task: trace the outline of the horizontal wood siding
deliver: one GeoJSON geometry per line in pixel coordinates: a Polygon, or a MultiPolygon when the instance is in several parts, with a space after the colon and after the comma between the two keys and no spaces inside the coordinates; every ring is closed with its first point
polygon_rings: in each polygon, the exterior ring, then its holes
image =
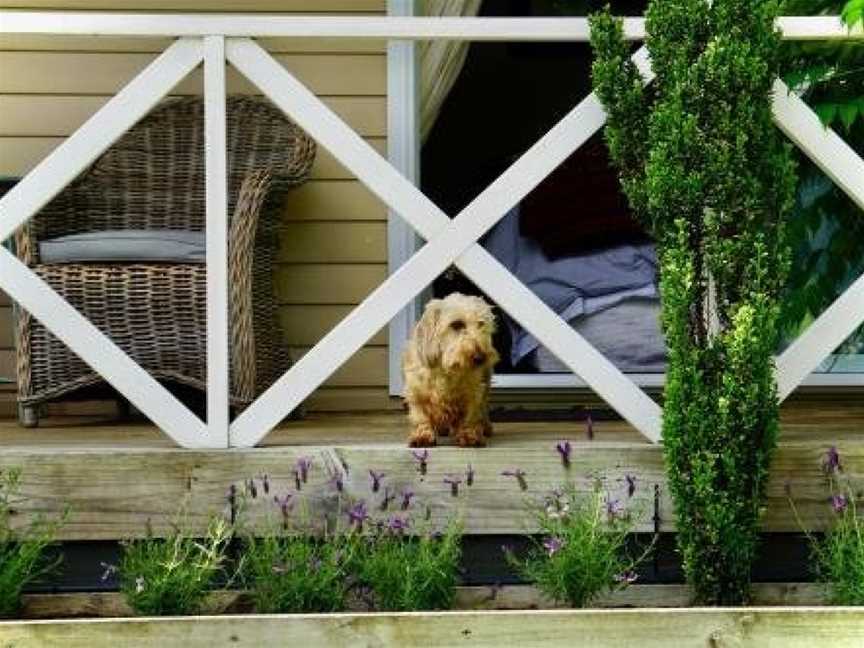
{"type": "MultiPolygon", "coordinates": [[[[301,356],[387,276],[386,207],[327,151],[320,148],[311,181],[290,194],[282,215],[277,288],[281,319],[294,357],[301,356]]],[[[144,38],[0,35],[0,176],[19,177],[27,173],[171,42],[169,38],[144,38]]],[[[298,38],[265,38],[259,42],[380,153],[386,156],[386,42],[367,40],[298,38]]],[[[10,0],[2,3],[4,8],[157,11],[222,11],[363,14],[384,14],[386,0],[68,0],[10,0]]],[[[330,411],[394,407],[387,394],[387,332],[381,331],[309,399],[308,408],[330,411]]],[[[7,300],[0,298],[0,377],[13,373],[11,310],[7,300]]],[[[199,94],[203,88],[200,68],[172,90],[173,95],[199,94]]],[[[261,93],[229,66],[227,78],[228,92],[261,93]]],[[[0,416],[10,413],[9,406],[0,409],[0,416]]]]}

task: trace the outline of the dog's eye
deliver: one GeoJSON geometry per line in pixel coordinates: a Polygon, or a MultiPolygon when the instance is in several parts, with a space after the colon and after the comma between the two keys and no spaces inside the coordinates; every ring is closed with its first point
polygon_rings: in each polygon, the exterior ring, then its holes
{"type": "Polygon", "coordinates": [[[456,331],[460,331],[464,329],[465,325],[464,321],[460,320],[456,320],[452,322],[451,322],[450,326],[452,330],[456,331]]]}

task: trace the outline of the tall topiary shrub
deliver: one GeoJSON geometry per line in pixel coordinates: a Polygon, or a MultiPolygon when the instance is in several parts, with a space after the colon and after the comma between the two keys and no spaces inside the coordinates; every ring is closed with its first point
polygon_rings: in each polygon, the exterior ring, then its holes
{"type": "Polygon", "coordinates": [[[664,410],[663,439],[669,482],[678,520],[678,547],[697,601],[708,604],[740,604],[748,599],[750,570],[758,544],[758,523],[772,452],[776,443],[778,408],[773,361],[778,329],[779,295],[789,268],[782,221],[793,200],[794,170],[788,150],[771,120],[771,88],[779,69],[779,37],[772,26],[778,5],[761,0],[652,0],[646,14],[647,43],[657,80],[645,88],[618,21],[605,12],[591,17],[594,87],[609,115],[605,137],[628,198],[658,244],[664,329],[669,350],[664,410]]]}

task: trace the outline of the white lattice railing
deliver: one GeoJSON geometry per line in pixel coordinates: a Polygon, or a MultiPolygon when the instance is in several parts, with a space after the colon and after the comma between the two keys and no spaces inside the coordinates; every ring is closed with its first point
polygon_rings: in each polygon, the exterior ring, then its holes
{"type": "MultiPolygon", "coordinates": [[[[177,83],[203,62],[205,70],[208,320],[208,417],[204,423],[6,249],[0,248],[0,287],[43,323],[174,440],[184,447],[254,446],[449,265],[455,265],[653,443],[660,439],[661,415],[659,406],[477,243],[481,236],[605,123],[605,112],[591,93],[453,219],[444,213],[250,37],[259,36],[350,38],[587,41],[589,32],[586,19],[470,19],[156,14],[0,11],[0,33],[179,37],[167,49],[0,200],[0,241],[5,240],[162,99],[177,83]],[[233,65],[428,241],[234,421],[229,423],[226,236],[225,61],[233,65]]],[[[864,210],[864,162],[779,80],[775,83],[774,114],[777,126],[864,210]]],[[[864,321],[864,279],[863,275],[776,360],[780,396],[784,398],[835,348],[864,321]]],[[[836,17],[783,17],[777,22],[787,40],[824,40],[864,38],[861,28],[851,34],[836,17]]],[[[624,31],[631,40],[644,38],[644,19],[627,18],[624,31]]],[[[644,46],[633,55],[648,84],[652,77],[647,51],[644,46]]]]}

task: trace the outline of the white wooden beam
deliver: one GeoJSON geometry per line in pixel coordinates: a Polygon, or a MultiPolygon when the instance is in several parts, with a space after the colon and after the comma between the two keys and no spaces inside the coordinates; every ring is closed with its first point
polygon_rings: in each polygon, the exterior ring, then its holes
{"type": "MultiPolygon", "coordinates": [[[[618,411],[654,442],[660,439],[660,409],[656,404],[475,241],[602,125],[606,116],[593,94],[572,111],[452,221],[297,80],[254,42],[244,39],[228,39],[227,54],[229,61],[386,203],[411,223],[428,242],[411,260],[394,273],[256,401],[231,426],[231,445],[250,446],[258,442],[275,424],[352,355],[410,299],[454,261],[486,293],[583,378],[618,411]]],[[[647,75],[647,54],[643,47],[636,58],[647,75]]]]}
{"type": "Polygon", "coordinates": [[[206,244],[207,284],[207,423],[212,442],[222,447],[228,447],[229,405],[229,360],[227,239],[228,235],[227,217],[226,100],[225,64],[225,39],[221,36],[206,36],[204,40],[204,84],[206,175],[206,244]]]}
{"type": "Polygon", "coordinates": [[[774,83],[773,102],[773,114],[776,125],[834,182],[864,211],[864,160],[832,129],[824,126],[818,116],[799,96],[792,92],[784,82],[778,79],[774,83]]]}
{"type": "MultiPolygon", "coordinates": [[[[843,190],[858,207],[864,210],[864,160],[833,130],[824,126],[816,113],[778,78],[774,86],[773,111],[776,124],[825,174],[843,190]]],[[[797,386],[864,321],[864,275],[857,280],[776,359],[778,391],[781,400],[789,396],[797,386]]]]}
{"type": "Polygon", "coordinates": [[[864,322],[864,275],[862,275],[786,349],[777,357],[776,366],[779,399],[783,400],[791,394],[797,386],[801,384],[813,370],[864,322]]]}
{"type": "MultiPolygon", "coordinates": [[[[133,36],[203,36],[217,34],[233,37],[330,37],[421,40],[430,39],[450,39],[480,41],[588,41],[590,32],[587,18],[478,18],[326,16],[239,14],[138,13],[2,10],[0,14],[0,33],[25,34],[65,34],[133,36]]],[[[859,27],[850,32],[837,16],[809,17],[780,17],[776,23],[787,40],[840,40],[863,37],[864,31],[859,27]]],[[[645,37],[644,17],[628,17],[624,19],[625,38],[642,41],[645,37]]]]}
{"type": "Polygon", "coordinates": [[[42,322],[51,332],[112,385],[181,446],[192,448],[208,447],[209,441],[206,426],[153,377],[131,359],[112,341],[10,252],[0,245],[0,287],[25,309],[42,322]]]}
{"type": "Polygon", "coordinates": [[[16,229],[40,209],[164,97],[171,89],[200,63],[202,56],[201,42],[196,39],[182,39],[173,44],[92,116],[75,132],[45,158],[0,200],[0,242],[12,235],[16,229]]]}

